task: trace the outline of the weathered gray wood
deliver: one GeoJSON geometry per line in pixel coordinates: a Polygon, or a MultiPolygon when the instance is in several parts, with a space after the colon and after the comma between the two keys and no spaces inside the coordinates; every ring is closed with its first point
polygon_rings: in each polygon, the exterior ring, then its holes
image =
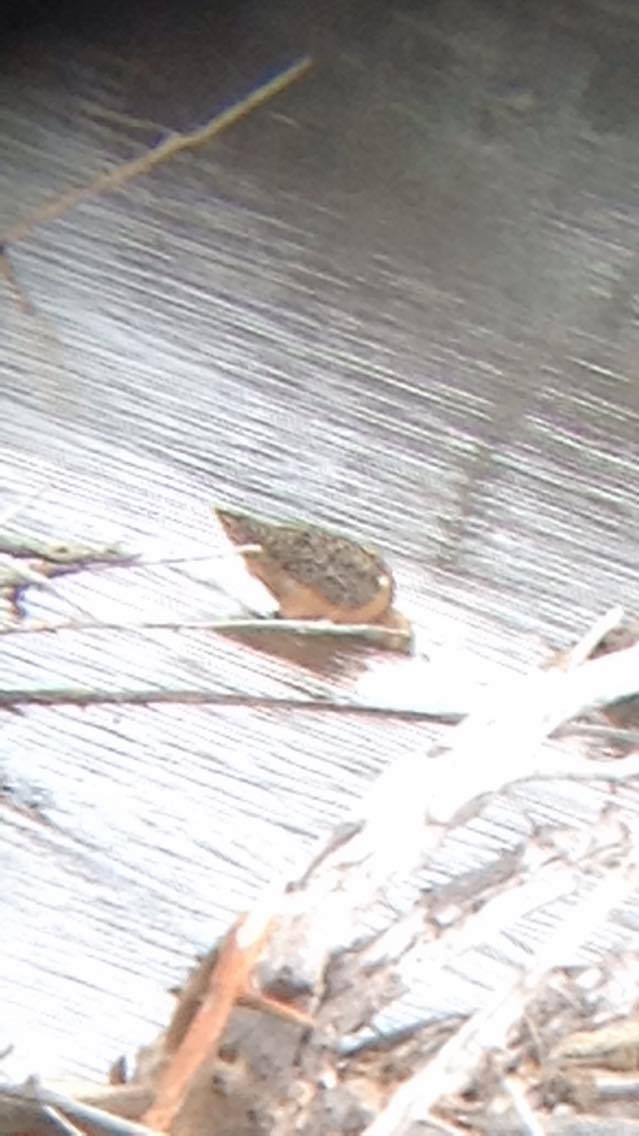
{"type": "MultiPolygon", "coordinates": [[[[476,661],[522,669],[613,600],[637,608],[637,322],[636,193],[639,141],[631,99],[637,31],[633,5],[537,4],[531,12],[468,0],[438,5],[335,4],[325,21],[283,1],[215,17],[207,5],[161,19],[136,4],[119,25],[105,6],[92,10],[93,28],[32,26],[0,47],[0,230],[53,193],[137,152],[167,129],[190,129],[272,67],[307,49],[318,57],[314,76],[210,150],[185,157],[117,196],[88,203],[11,251],[15,269],[42,318],[29,318],[3,293],[0,305],[0,508],[41,487],[20,518],[21,528],[36,535],[198,555],[219,549],[208,510],[219,496],[269,512],[324,519],[375,540],[393,560],[402,602],[430,651],[455,643],[476,661]]],[[[49,1076],[104,1072],[113,1055],[153,1033],[169,1009],[163,991],[267,881],[304,864],[314,835],[341,819],[389,757],[424,749],[433,732],[422,725],[258,710],[155,708],[36,709],[0,719],[1,774],[10,788],[1,814],[3,858],[1,1004],[17,1067],[49,1076]]],[[[409,681],[403,660],[344,655],[309,669],[203,633],[78,634],[0,644],[0,683],[217,682],[221,689],[261,694],[305,686],[348,695],[363,677],[387,690],[409,681]]],[[[55,591],[103,618],[224,618],[240,609],[210,586],[222,565],[198,561],[179,568],[95,570],[57,582],[55,591]]],[[[532,801],[541,815],[594,815],[596,789],[532,801]]],[[[455,853],[470,860],[519,821],[497,804],[481,832],[455,853]]],[[[46,592],[29,597],[32,614],[73,617],[78,611],[46,592]]]]}

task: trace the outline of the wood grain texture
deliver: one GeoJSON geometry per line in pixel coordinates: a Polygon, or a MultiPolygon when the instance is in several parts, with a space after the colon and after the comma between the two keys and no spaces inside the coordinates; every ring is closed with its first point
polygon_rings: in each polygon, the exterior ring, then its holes
{"type": "MultiPolygon", "coordinates": [[[[637,354],[639,119],[627,112],[639,31],[632,4],[539,3],[531,13],[483,0],[429,4],[329,3],[316,12],[279,0],[267,5],[132,6],[115,21],[106,6],[55,11],[5,32],[0,73],[0,230],[55,193],[137,153],[172,129],[191,129],[276,67],[309,50],[317,60],[312,77],[206,151],[184,156],[118,195],[89,202],[11,250],[14,266],[40,317],[34,320],[0,296],[0,508],[42,487],[20,516],[20,527],[35,534],[98,541],[119,539],[136,551],[199,557],[222,550],[209,508],[219,498],[259,511],[332,523],[380,546],[395,570],[399,602],[430,650],[453,643],[481,664],[523,668],[612,601],[637,609],[637,354]]],[[[385,762],[433,736],[423,725],[236,709],[33,709],[0,721],[2,775],[14,799],[37,805],[48,825],[15,808],[2,808],[2,1020],[22,1067],[48,1076],[103,1072],[117,1052],[153,1033],[168,1010],[164,990],[271,878],[299,866],[317,832],[341,819],[385,762]]],[[[342,693],[376,671],[388,687],[405,678],[405,664],[358,652],[308,665],[202,633],[70,633],[0,642],[0,683],[214,683],[222,690],[275,693],[303,687],[342,693]]],[[[105,618],[222,617],[239,610],[226,593],[254,596],[231,562],[189,559],[187,564],[92,571],[56,582],[56,594],[31,592],[30,612],[70,616],[70,602],[105,618]]],[[[512,811],[496,804],[484,830],[452,854],[472,859],[517,823],[512,811]]],[[[557,816],[590,815],[587,789],[533,805],[557,816]]]]}

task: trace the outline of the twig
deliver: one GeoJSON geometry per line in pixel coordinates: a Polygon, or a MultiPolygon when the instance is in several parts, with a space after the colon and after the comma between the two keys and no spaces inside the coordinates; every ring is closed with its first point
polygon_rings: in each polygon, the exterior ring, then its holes
{"type": "MultiPolygon", "coordinates": [[[[246,544],[219,551],[211,550],[194,555],[159,555],[155,557],[148,556],[136,558],[135,567],[175,565],[195,563],[202,561],[230,559],[239,556],[243,557],[260,553],[263,547],[258,544],[246,544]]],[[[122,565],[113,564],[104,567],[122,567],[122,565]]]]}
{"type": "Polygon", "coordinates": [[[571,735],[607,742],[639,747],[639,730],[628,729],[601,723],[579,722],[570,722],[562,726],[558,732],[560,736],[571,735]]]}
{"type": "Polygon", "coordinates": [[[307,1027],[313,1022],[307,1015],[287,1005],[260,995],[251,984],[252,975],[273,925],[272,913],[257,911],[237,921],[219,951],[206,994],[177,1050],[160,1073],[155,1099],[144,1118],[149,1126],[168,1134],[188,1095],[190,1088],[199,1071],[214,1056],[234,1006],[248,996],[250,1001],[268,1012],[275,1013],[307,1027]]]}
{"type": "MultiPolygon", "coordinates": [[[[255,632],[273,632],[299,635],[304,637],[357,638],[376,644],[384,645],[398,637],[409,639],[408,632],[376,625],[360,624],[334,624],[330,622],[303,620],[267,619],[258,618],[249,620],[235,619],[212,621],[168,621],[164,620],[132,622],[110,621],[61,621],[55,624],[40,622],[25,622],[0,627],[0,635],[10,635],[30,633],[48,633],[64,631],[81,632],[89,630],[135,631],[154,630],[168,630],[173,631],[196,630],[220,633],[251,634],[255,632]]],[[[41,583],[40,575],[34,573],[32,582],[41,583]]]]}
{"type": "MultiPolygon", "coordinates": [[[[16,603],[18,592],[29,585],[43,588],[65,602],[85,619],[91,619],[91,613],[75,600],[71,601],[60,593],[52,582],[52,577],[78,572],[98,564],[120,565],[130,567],[136,560],[135,555],[122,553],[117,549],[109,547],[92,550],[85,546],[50,544],[35,540],[31,542],[22,538],[14,538],[0,531],[0,567],[4,570],[3,591],[13,593],[13,602],[16,603]]],[[[24,628],[26,623],[0,624],[0,635],[24,628]]]]}
{"type": "MultiPolygon", "coordinates": [[[[343,863],[367,862],[367,873],[349,873],[340,895],[335,895],[333,918],[340,920],[354,906],[364,911],[378,891],[396,873],[406,875],[425,854],[433,854],[450,828],[477,814],[486,798],[516,783],[535,778],[540,771],[540,749],[546,738],[568,719],[597,704],[639,693],[639,645],[592,660],[571,672],[555,670],[543,671],[505,683],[487,693],[485,709],[468,714],[449,738],[432,746],[425,761],[423,753],[409,754],[393,763],[374,783],[354,818],[363,822],[346,850],[328,857],[315,884],[322,895],[336,871],[340,879],[343,863]],[[400,840],[397,819],[402,817],[400,840]]],[[[543,764],[543,774],[560,778],[569,765],[568,759],[553,753],[543,764]]]]}
{"type": "MultiPolygon", "coordinates": [[[[66,630],[84,630],[96,626],[92,612],[79,603],[62,594],[52,583],[52,578],[88,569],[142,568],[150,565],[189,562],[190,556],[172,559],[142,560],[137,554],[121,552],[118,546],[91,547],[57,542],[49,543],[37,538],[13,536],[2,531],[0,517],[0,568],[3,568],[3,558],[9,558],[5,573],[8,579],[3,582],[3,588],[17,591],[29,585],[37,586],[49,591],[81,615],[83,619],[50,624],[24,619],[17,623],[0,624],[0,635],[66,630]],[[32,560],[41,565],[40,571],[33,567],[32,560]]],[[[219,552],[212,551],[200,559],[227,559],[240,555],[244,557],[260,551],[260,545],[253,544],[219,552]]],[[[212,585],[228,594],[220,585],[212,581],[212,585]]],[[[22,507],[24,500],[16,508],[22,507]]]]}
{"type": "Polygon", "coordinates": [[[462,908],[458,919],[436,938],[422,947],[418,955],[420,966],[425,969],[434,988],[444,981],[446,968],[457,963],[464,954],[478,948],[482,943],[494,941],[517,921],[560,899],[569,897],[574,894],[579,885],[581,864],[577,866],[558,861],[556,850],[551,848],[548,853],[548,862],[531,871],[524,861],[520,868],[515,861],[506,889],[502,880],[492,897],[488,891],[490,884],[474,890],[474,895],[466,897],[471,909],[465,913],[462,908]]]}
{"type": "Polygon", "coordinates": [[[622,622],[624,615],[623,609],[618,606],[612,608],[598,619],[592,625],[569,651],[564,654],[561,663],[561,669],[572,670],[584,663],[602,639],[622,622]]]}
{"type": "MultiPolygon", "coordinates": [[[[390,813],[390,802],[399,791],[404,801],[397,804],[400,813],[407,804],[428,800],[431,819],[448,823],[456,812],[477,797],[537,775],[560,777],[571,772],[569,760],[564,758],[551,769],[538,767],[537,747],[567,718],[593,706],[639,693],[639,646],[590,661],[573,672],[543,672],[486,694],[489,710],[467,716],[463,710],[443,710],[436,704],[404,708],[323,697],[282,697],[225,693],[196,688],[173,689],[19,688],[0,690],[0,707],[24,704],[59,705],[183,703],[278,707],[392,715],[401,718],[419,717],[441,723],[463,723],[452,748],[440,752],[446,762],[424,762],[421,754],[408,771],[401,762],[381,777],[374,791],[385,814],[390,813]]],[[[274,620],[241,621],[231,620],[220,623],[190,625],[206,629],[296,631],[296,621],[274,620]]],[[[315,634],[353,634],[349,625],[303,624],[315,634]]],[[[578,766],[578,775],[589,769],[604,779],[610,770],[612,780],[614,762],[598,768],[594,764],[578,766]]],[[[121,626],[95,623],[92,628],[121,626]]],[[[138,625],[127,624],[126,629],[138,629],[138,625]]],[[[371,627],[375,633],[386,629],[371,627]]]]}
{"type": "Polygon", "coordinates": [[[111,569],[185,563],[214,560],[225,560],[261,552],[260,544],[249,544],[217,551],[213,549],[194,556],[177,555],[171,556],[143,557],[137,553],[123,551],[118,544],[92,547],[59,541],[50,542],[37,537],[15,536],[2,531],[2,526],[35,497],[40,495],[41,489],[30,494],[8,510],[6,515],[0,515],[0,553],[19,559],[41,559],[56,565],[97,565],[111,569]]]}
{"type": "Polygon", "coordinates": [[[524,1013],[527,1002],[548,972],[573,957],[594,929],[634,890],[639,880],[639,869],[636,864],[636,850],[632,851],[617,869],[607,872],[605,876],[570,912],[570,916],[553,935],[548,943],[541,947],[527,972],[505,982],[490,999],[487,1005],[475,1013],[439,1051],[436,1056],[409,1078],[395,1093],[389,1103],[365,1131],[365,1136],[402,1136],[413,1124],[427,1121],[431,1110],[443,1096],[463,1090],[488,1051],[504,1048],[509,1032],[524,1013]]]}
{"type": "MultiPolygon", "coordinates": [[[[43,1108],[48,1107],[58,1111],[84,1129],[97,1133],[101,1136],[156,1136],[149,1127],[129,1120],[94,1106],[79,1101],[63,1093],[49,1089],[39,1083],[37,1079],[31,1078],[23,1085],[0,1083],[0,1107],[6,1101],[9,1105],[13,1104],[14,1109],[24,1109],[26,1115],[33,1119],[33,1110],[42,1111],[43,1108]]],[[[14,1131],[25,1130],[18,1128],[14,1131]]]]}
{"type": "Polygon", "coordinates": [[[62,688],[0,689],[0,707],[27,705],[133,705],[180,704],[278,708],[343,713],[379,714],[402,718],[418,717],[442,724],[455,724],[463,716],[455,713],[439,713],[435,707],[431,712],[426,709],[412,710],[397,709],[322,696],[317,697],[237,694],[196,689],[128,689],[113,690],[94,688],[62,688]]]}
{"type": "Polygon", "coordinates": [[[188,133],[174,134],[139,157],[95,177],[90,183],[69,189],[7,230],[0,239],[0,247],[16,243],[23,239],[38,226],[58,218],[79,203],[104,192],[116,190],[134,178],[148,173],[159,164],[175,156],[185,150],[204,145],[288,87],[308,71],[311,65],[311,58],[305,57],[254,90],[246,97],[220,113],[202,127],[188,133]]]}
{"type": "Polygon", "coordinates": [[[54,1125],[56,1130],[64,1136],[86,1136],[83,1132],[57,1109],[48,1105],[43,1105],[41,1109],[43,1115],[50,1119],[54,1125]]]}
{"type": "Polygon", "coordinates": [[[15,536],[0,530],[0,552],[16,559],[33,559],[45,561],[54,566],[83,566],[95,563],[104,563],[120,565],[132,563],[137,559],[136,554],[123,552],[118,545],[92,546],[62,541],[49,541],[35,537],[15,536]]]}
{"type": "MultiPolygon", "coordinates": [[[[395,881],[408,879],[428,857],[434,856],[454,828],[479,814],[487,797],[519,781],[537,777],[542,742],[565,720],[593,704],[636,693],[639,687],[639,646],[585,663],[573,672],[545,671],[505,684],[487,694],[485,710],[470,714],[446,740],[432,745],[429,750],[407,754],[387,768],[352,814],[352,836],[321,857],[317,868],[305,881],[302,892],[293,885],[287,895],[293,904],[304,903],[306,933],[311,941],[325,942],[330,953],[330,942],[353,942],[353,929],[377,901],[392,892],[395,881]]],[[[564,757],[554,752],[554,776],[561,777],[564,757]]]]}
{"type": "MultiPolygon", "coordinates": [[[[564,722],[590,708],[639,693],[639,645],[606,655],[585,663],[572,671],[547,670],[518,680],[503,687],[488,698],[486,711],[470,715],[456,732],[455,743],[444,765],[444,775],[429,787],[428,811],[432,819],[446,824],[481,795],[500,790],[512,783],[535,775],[541,743],[564,722]]],[[[560,775],[562,763],[556,762],[556,772],[560,775]]]]}

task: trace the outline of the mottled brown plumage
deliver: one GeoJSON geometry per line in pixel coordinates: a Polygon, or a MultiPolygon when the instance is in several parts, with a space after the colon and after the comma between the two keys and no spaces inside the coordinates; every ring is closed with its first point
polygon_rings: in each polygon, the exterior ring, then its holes
{"type": "Polygon", "coordinates": [[[219,507],[215,511],[229,539],[236,545],[260,545],[260,551],[246,554],[245,559],[249,571],[264,583],[279,602],[281,615],[285,618],[328,619],[334,622],[371,623],[382,622],[389,613],[394,591],[392,574],[379,554],[350,539],[313,525],[267,521],[234,509],[219,507]]]}

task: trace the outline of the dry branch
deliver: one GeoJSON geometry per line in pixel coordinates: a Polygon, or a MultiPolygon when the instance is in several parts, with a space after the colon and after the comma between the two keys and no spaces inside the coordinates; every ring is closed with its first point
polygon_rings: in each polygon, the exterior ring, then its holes
{"type": "MultiPolygon", "coordinates": [[[[561,670],[546,671],[507,683],[427,754],[410,755],[384,773],[351,819],[334,834],[297,881],[277,883],[232,934],[229,943],[197,969],[166,1032],[140,1061],[137,1077],[154,1098],[145,1119],[174,1136],[320,1136],[328,1132],[365,1132],[367,1136],[402,1136],[410,1131],[455,1131],[457,1116],[452,1098],[474,1083],[486,1108],[492,1093],[506,1091],[515,1115],[514,1131],[544,1131],[548,1117],[542,1094],[529,1101],[523,1061],[526,1050],[511,1048],[512,1036],[541,1004],[552,976],[573,965],[579,951],[639,886],[637,826],[619,812],[614,826],[606,812],[581,841],[531,834],[515,850],[500,850],[488,868],[424,890],[417,881],[442,845],[482,812],[485,800],[526,778],[591,774],[614,781],[639,775],[639,758],[604,764],[565,760],[558,746],[543,750],[548,735],[576,714],[595,705],[639,693],[639,646],[561,670]],[[441,1039],[426,1023],[375,1040],[384,1012],[421,967],[435,993],[469,952],[505,933],[523,916],[553,900],[568,904],[569,910],[530,952],[527,964],[514,965],[489,993],[478,988],[477,1005],[441,1039]],[[438,927],[438,940],[424,942],[425,929],[438,927]],[[254,996],[252,1010],[242,1007],[248,989],[254,996]],[[274,1018],[273,1000],[290,1010],[274,1018]],[[444,924],[437,918],[443,902],[449,912],[444,924]],[[491,1081],[489,1054],[496,1069],[491,1081]],[[303,1028],[311,1015],[314,1029],[303,1028]]],[[[496,1131],[478,1111],[474,1132],[496,1131]]],[[[542,1044],[550,1050],[546,1021],[536,1021],[542,1044]]]]}
{"type": "Polygon", "coordinates": [[[395,709],[371,703],[316,695],[255,695],[194,688],[128,688],[112,689],[93,687],[17,687],[0,689],[0,708],[31,705],[54,706],[124,705],[128,706],[181,705],[233,706],[326,712],[341,714],[354,714],[404,718],[415,717],[442,725],[456,724],[464,717],[461,713],[439,711],[437,708],[395,709]]]}
{"type": "Polygon", "coordinates": [[[22,311],[31,316],[36,315],[36,310],[21,286],[14,269],[8,250],[27,237],[39,226],[59,218],[83,201],[90,200],[103,193],[118,190],[135,178],[149,173],[158,165],[174,157],[183,151],[204,145],[291,85],[309,70],[312,62],[309,57],[305,57],[254,90],[246,97],[217,115],[202,127],[188,133],[175,133],[136,159],[98,175],[88,183],[63,192],[0,235],[0,270],[9,291],[22,311]]]}
{"type": "Polygon", "coordinates": [[[528,1002],[551,969],[567,963],[602,922],[639,884],[639,868],[636,863],[636,848],[618,869],[609,872],[570,914],[570,921],[563,924],[532,959],[524,973],[507,982],[495,993],[486,1006],[473,1015],[442,1048],[433,1060],[417,1072],[399,1088],[387,1107],[366,1130],[365,1136],[403,1136],[412,1124],[428,1121],[431,1110],[443,1096],[457,1092],[465,1088],[488,1054],[505,1049],[509,1032],[524,1015],[528,1002]]]}
{"type": "MultiPolygon", "coordinates": [[[[376,645],[385,645],[399,638],[409,642],[409,633],[379,625],[357,624],[335,624],[323,621],[276,619],[259,618],[247,620],[234,618],[227,620],[208,620],[108,621],[93,620],[85,621],[61,621],[54,623],[27,621],[17,624],[0,626],[0,636],[30,633],[50,633],[62,631],[112,630],[123,631],[168,630],[178,631],[193,630],[221,633],[246,634],[275,632],[296,635],[307,638],[357,639],[376,645]]],[[[39,583],[42,578],[27,577],[27,581],[39,583]]]]}
{"type": "MultiPolygon", "coordinates": [[[[153,1136],[152,1131],[145,1126],[61,1092],[52,1090],[42,1085],[35,1078],[31,1078],[23,1084],[0,1083],[0,1136],[9,1136],[13,1133],[28,1131],[43,1131],[42,1117],[52,1117],[52,1113],[58,1113],[67,1124],[71,1121],[74,1131],[94,1133],[98,1136],[153,1136]]],[[[45,1132],[56,1131],[56,1127],[46,1126],[45,1132]]],[[[57,1124],[57,1130],[63,1132],[69,1130],[57,1124]]]]}
{"type": "Polygon", "coordinates": [[[291,85],[309,70],[311,63],[310,57],[304,57],[266,83],[258,87],[243,99],[223,111],[202,127],[188,133],[174,134],[138,158],[99,175],[86,185],[75,187],[56,197],[20,222],[11,227],[0,236],[0,248],[19,242],[31,233],[36,227],[60,217],[82,201],[90,199],[100,194],[118,189],[133,179],[148,173],[158,165],[174,157],[183,151],[204,145],[291,85]]]}

